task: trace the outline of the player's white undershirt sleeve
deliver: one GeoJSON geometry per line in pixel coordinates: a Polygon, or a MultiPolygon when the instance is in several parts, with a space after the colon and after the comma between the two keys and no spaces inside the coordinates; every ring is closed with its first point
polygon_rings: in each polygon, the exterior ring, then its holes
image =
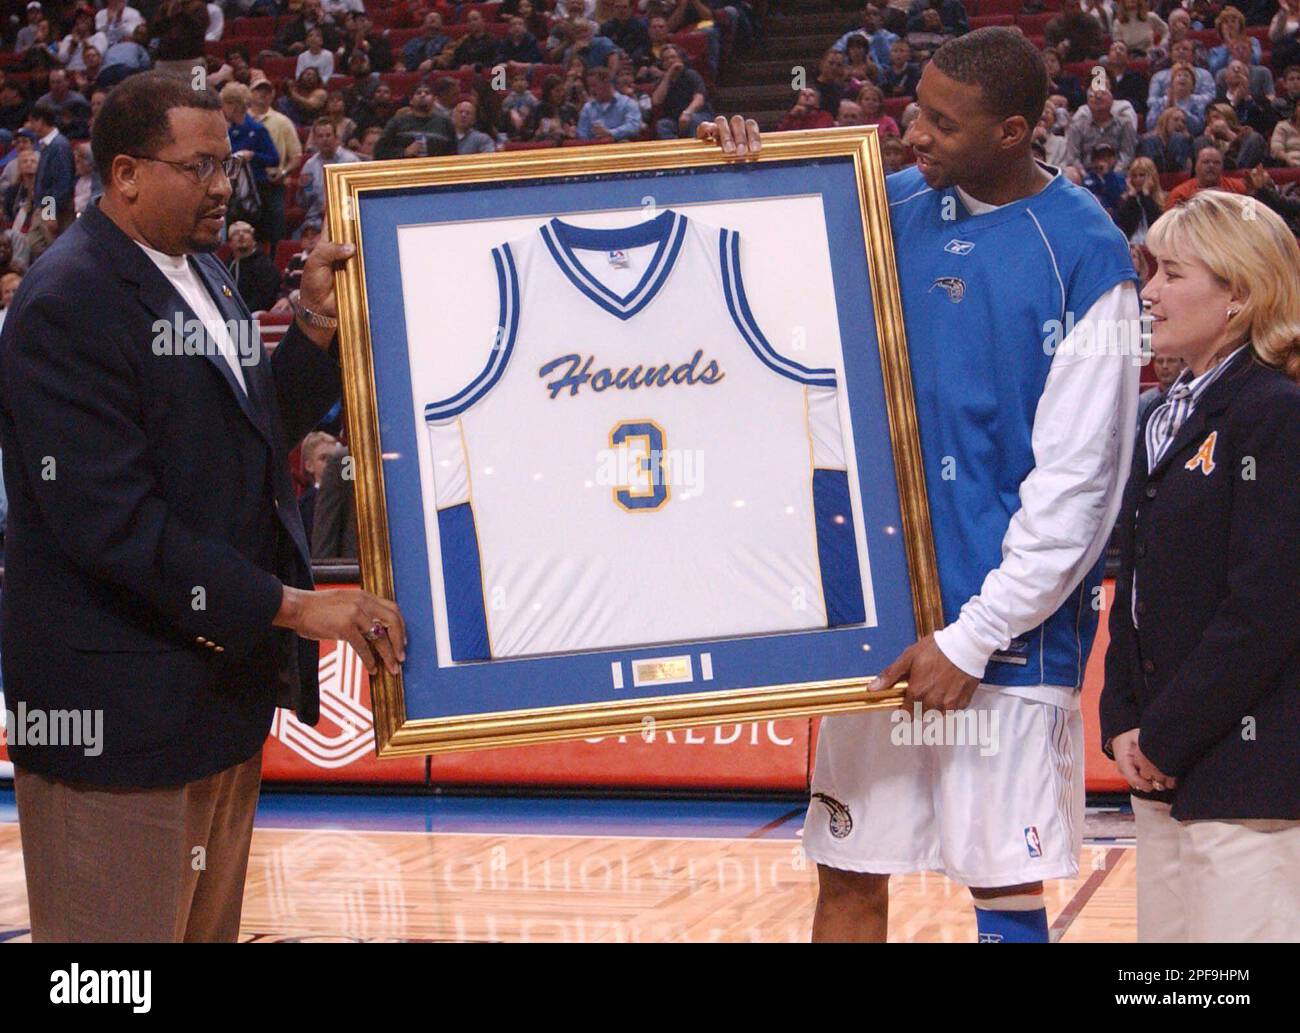
{"type": "Polygon", "coordinates": [[[1031,440],[1035,466],[1019,487],[1020,508],[1013,516],[1003,540],[1001,565],[986,575],[979,593],[964,604],[957,619],[936,633],[936,644],[949,660],[972,677],[983,678],[991,654],[1008,647],[1014,638],[1039,625],[1060,607],[1103,552],[1118,512],[1134,445],[1139,372],[1132,350],[1138,340],[1136,324],[1121,336],[1105,330],[1126,321],[1137,323],[1140,310],[1135,284],[1126,281],[1100,297],[1057,347],[1035,415],[1031,440]],[[1111,347],[1112,341],[1121,341],[1130,347],[1111,347]]]}

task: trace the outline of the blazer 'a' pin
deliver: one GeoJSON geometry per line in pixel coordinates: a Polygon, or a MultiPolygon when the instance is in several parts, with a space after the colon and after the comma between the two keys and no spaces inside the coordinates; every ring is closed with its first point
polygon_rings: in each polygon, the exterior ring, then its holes
{"type": "Polygon", "coordinates": [[[228,298],[232,297],[232,292],[229,286],[223,284],[222,289],[223,295],[228,298]]]}
{"type": "Polygon", "coordinates": [[[1215,470],[1214,452],[1217,439],[1217,430],[1210,433],[1191,460],[1185,464],[1185,470],[1194,471],[1199,468],[1202,475],[1207,476],[1215,470]]]}

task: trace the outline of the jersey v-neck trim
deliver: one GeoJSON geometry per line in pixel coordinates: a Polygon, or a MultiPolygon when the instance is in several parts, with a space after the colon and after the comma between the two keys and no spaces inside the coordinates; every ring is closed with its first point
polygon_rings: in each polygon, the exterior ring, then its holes
{"type": "Polygon", "coordinates": [[[627,320],[643,309],[657,294],[665,282],[681,249],[687,225],[686,217],[672,211],[666,211],[652,220],[628,227],[604,230],[579,227],[554,218],[540,228],[542,238],[560,270],[587,298],[620,319],[627,320]],[[619,295],[596,277],[577,257],[576,251],[614,251],[658,244],[642,278],[627,295],[619,295]]]}

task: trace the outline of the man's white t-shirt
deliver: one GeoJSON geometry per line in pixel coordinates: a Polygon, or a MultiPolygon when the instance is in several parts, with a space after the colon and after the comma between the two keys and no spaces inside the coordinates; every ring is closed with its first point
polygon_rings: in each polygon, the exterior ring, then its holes
{"type": "Polygon", "coordinates": [[[240,358],[227,325],[217,305],[198,274],[185,256],[173,256],[157,251],[137,242],[141,248],[172,284],[204,325],[209,336],[231,368],[242,391],[247,395],[247,388],[240,358]]]}

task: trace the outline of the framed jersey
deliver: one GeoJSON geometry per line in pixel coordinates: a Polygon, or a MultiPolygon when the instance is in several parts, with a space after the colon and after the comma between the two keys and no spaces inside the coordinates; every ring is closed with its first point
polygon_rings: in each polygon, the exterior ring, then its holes
{"type": "Polygon", "coordinates": [[[881,166],[873,128],[769,135],[758,158],[735,163],[712,145],[683,141],[331,166],[326,171],[332,239],[357,245],[357,257],[339,276],[341,352],[364,585],[400,604],[408,628],[407,659],[398,677],[382,673],[372,688],[380,757],[897,705],[901,692],[872,694],[870,678],[942,619],[881,166]]]}

